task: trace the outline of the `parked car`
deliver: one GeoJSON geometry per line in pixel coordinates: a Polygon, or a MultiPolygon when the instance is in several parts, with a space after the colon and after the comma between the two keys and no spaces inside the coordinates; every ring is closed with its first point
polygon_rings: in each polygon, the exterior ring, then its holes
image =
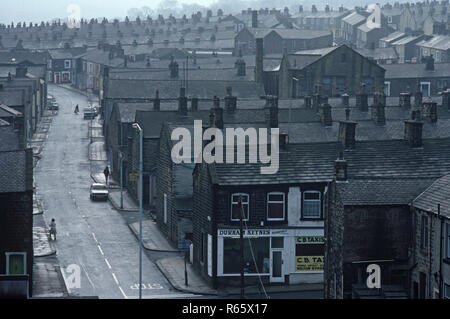
{"type": "Polygon", "coordinates": [[[90,188],[90,196],[91,200],[105,200],[105,202],[108,198],[109,192],[107,187],[105,184],[97,183],[93,183],[90,188]]]}
{"type": "Polygon", "coordinates": [[[48,104],[48,109],[51,110],[59,110],[59,104],[56,102],[50,102],[52,103],[48,104]]]}
{"type": "Polygon", "coordinates": [[[94,119],[97,115],[96,111],[94,110],[96,109],[90,108],[84,108],[83,112],[84,116],[84,119],[94,119]]]}

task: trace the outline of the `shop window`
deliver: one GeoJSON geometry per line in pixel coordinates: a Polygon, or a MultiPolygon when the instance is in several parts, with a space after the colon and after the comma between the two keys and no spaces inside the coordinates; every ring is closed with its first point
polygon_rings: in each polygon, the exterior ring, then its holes
{"type": "Polygon", "coordinates": [[[277,192],[273,192],[268,194],[267,195],[267,220],[270,221],[283,221],[285,218],[285,194],[283,193],[277,192]]]}
{"type": "MultiPolygon", "coordinates": [[[[270,274],[270,237],[261,237],[259,238],[244,238],[244,270],[246,274],[270,274]]],[[[239,274],[241,270],[240,247],[241,243],[239,238],[224,238],[223,269],[223,274],[239,274]]]]}
{"type": "Polygon", "coordinates": [[[20,253],[22,252],[17,253],[13,252],[9,253],[7,251],[6,256],[6,275],[25,275],[26,273],[26,253],[20,253]]]}
{"type": "Polygon", "coordinates": [[[305,191],[303,194],[303,215],[302,213],[303,218],[308,219],[317,219],[321,218],[321,193],[318,191],[305,191]]]}
{"type": "Polygon", "coordinates": [[[232,197],[231,202],[231,220],[234,221],[240,221],[241,213],[240,199],[242,201],[243,219],[243,220],[248,221],[249,219],[249,195],[247,194],[237,193],[230,196],[232,197]]]}

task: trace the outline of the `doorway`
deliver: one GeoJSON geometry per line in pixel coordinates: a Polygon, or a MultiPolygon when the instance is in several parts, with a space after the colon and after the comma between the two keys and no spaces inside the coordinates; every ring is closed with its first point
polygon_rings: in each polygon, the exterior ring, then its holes
{"type": "Polygon", "coordinates": [[[284,265],[283,255],[284,247],[284,237],[271,237],[271,256],[270,279],[270,283],[284,283],[285,279],[284,273],[284,269],[283,265],[284,265]]]}

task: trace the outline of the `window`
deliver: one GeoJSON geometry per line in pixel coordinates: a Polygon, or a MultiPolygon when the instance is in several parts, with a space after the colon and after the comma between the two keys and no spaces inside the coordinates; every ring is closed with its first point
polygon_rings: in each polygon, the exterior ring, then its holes
{"type": "Polygon", "coordinates": [[[386,96],[390,96],[390,90],[391,82],[389,81],[385,81],[384,84],[384,93],[386,96]]]}
{"type": "Polygon", "coordinates": [[[276,220],[281,221],[285,219],[285,194],[280,192],[272,192],[268,194],[267,195],[267,220],[276,221],[276,220]]]}
{"type": "MultiPolygon", "coordinates": [[[[244,248],[244,272],[247,274],[270,274],[270,237],[259,237],[257,238],[244,238],[243,244],[244,248]]],[[[239,238],[223,238],[223,274],[239,274],[241,269],[240,262],[240,247],[241,243],[239,238]]]]}
{"type": "Polygon", "coordinates": [[[388,16],[387,19],[388,17],[388,23],[392,23],[392,16],[388,16]]]}
{"type": "Polygon", "coordinates": [[[26,265],[26,253],[18,252],[7,252],[6,255],[6,275],[25,275],[26,273],[27,266],[26,265]]]}
{"type": "Polygon", "coordinates": [[[428,217],[426,216],[422,216],[421,221],[421,249],[426,249],[428,246],[428,217]]]}
{"type": "Polygon", "coordinates": [[[243,220],[248,221],[249,219],[249,195],[247,194],[237,193],[232,195],[231,210],[231,220],[234,221],[239,221],[241,216],[240,199],[242,200],[243,218],[243,220]]]}
{"type": "Polygon", "coordinates": [[[303,218],[308,219],[316,219],[321,218],[321,193],[318,191],[305,191],[303,194],[303,218]]]}
{"type": "Polygon", "coordinates": [[[65,59],[64,64],[65,69],[67,69],[71,68],[71,60],[66,60],[65,59]]]}

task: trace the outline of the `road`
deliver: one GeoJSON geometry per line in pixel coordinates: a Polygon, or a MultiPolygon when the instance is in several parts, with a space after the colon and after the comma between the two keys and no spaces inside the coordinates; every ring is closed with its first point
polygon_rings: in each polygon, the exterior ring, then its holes
{"type": "MultiPolygon", "coordinates": [[[[55,97],[60,106],[59,114],[54,118],[40,160],[35,169],[35,180],[37,191],[42,199],[47,223],[52,218],[56,219],[58,233],[56,242],[57,258],[63,270],[73,264],[78,265],[81,272],[80,286],[69,289],[72,296],[94,296],[118,299],[138,297],[138,252],[139,246],[137,240],[128,227],[127,218],[113,208],[109,202],[92,202],[89,197],[89,188],[92,182],[90,174],[91,164],[88,157],[88,149],[90,141],[88,134],[88,125],[90,121],[83,119],[82,109],[89,104],[85,96],[60,87],[49,85],[49,93],[55,97]],[[73,111],[77,103],[80,108],[80,115],[75,115],[73,111]]],[[[193,297],[173,290],[146,252],[143,256],[143,298],[187,298],[193,297]]],[[[93,164],[100,167],[105,163],[101,162],[93,164]]],[[[66,273],[67,281],[71,277],[66,273]]]]}

